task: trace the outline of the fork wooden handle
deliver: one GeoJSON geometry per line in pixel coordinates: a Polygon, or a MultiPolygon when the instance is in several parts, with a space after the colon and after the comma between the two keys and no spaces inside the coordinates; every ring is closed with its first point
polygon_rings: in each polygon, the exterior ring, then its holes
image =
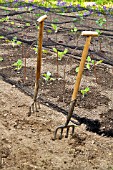
{"type": "Polygon", "coordinates": [[[38,52],[37,61],[36,76],[36,81],[38,81],[40,77],[41,71],[41,67],[42,53],[42,48],[43,36],[44,22],[44,21],[47,17],[47,15],[43,15],[45,16],[41,16],[37,21],[39,22],[39,28],[38,43],[38,52]]]}
{"type": "Polygon", "coordinates": [[[92,36],[93,37],[94,36],[98,36],[98,33],[93,31],[83,31],[81,34],[81,35],[86,36],[86,40],[84,48],[82,54],[81,61],[79,66],[79,70],[77,75],[76,80],[74,87],[74,90],[72,96],[72,101],[75,100],[76,100],[77,95],[79,88],[82,76],[83,70],[84,70],[85,62],[87,57],[90,44],[92,36]]]}

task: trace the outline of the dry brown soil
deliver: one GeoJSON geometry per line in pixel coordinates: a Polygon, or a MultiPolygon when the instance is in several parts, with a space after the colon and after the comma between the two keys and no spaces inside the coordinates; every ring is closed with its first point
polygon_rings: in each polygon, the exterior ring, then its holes
{"type": "Polygon", "coordinates": [[[41,109],[30,117],[26,117],[29,107],[29,105],[32,101],[32,99],[21,92],[13,86],[6,83],[1,79],[0,82],[0,142],[0,169],[5,170],[41,170],[45,169],[50,170],[88,170],[88,169],[92,170],[96,169],[101,170],[113,170],[113,138],[109,138],[101,136],[91,132],[86,131],[85,125],[82,125],[76,128],[74,137],[64,138],[61,140],[52,140],[54,131],[57,126],[64,123],[65,118],[62,114],[51,109],[45,106],[41,105],[41,109]]]}
{"type": "Polygon", "coordinates": [[[50,10],[36,6],[30,11],[31,7],[23,8],[18,8],[15,10],[12,5],[9,5],[10,8],[4,9],[0,6],[0,17],[4,19],[0,22],[0,55],[3,59],[0,63],[0,169],[5,170],[89,170],[113,170],[113,54],[112,46],[113,42],[113,18],[108,15],[99,14],[94,11],[91,14],[89,10],[78,8],[66,8],[50,9],[50,10]],[[75,132],[72,138],[69,131],[69,138],[65,138],[65,133],[64,131],[62,140],[58,139],[59,135],[59,131],[57,139],[53,141],[54,133],[56,127],[65,123],[66,119],[65,115],[69,109],[71,98],[76,77],[75,69],[79,64],[85,42],[85,38],[80,35],[81,31],[87,30],[94,31],[99,28],[102,34],[92,40],[88,55],[97,62],[98,60],[102,59],[103,63],[95,67],[91,65],[91,69],[87,70],[85,66],[79,91],[77,96],[77,100],[72,120],[70,123],[75,125],[75,132]],[[41,109],[28,117],[29,107],[33,100],[35,77],[37,55],[33,49],[37,43],[38,25],[36,21],[38,17],[45,14],[46,13],[48,17],[45,22],[43,43],[43,47],[46,51],[42,56],[42,67],[40,81],[40,85],[38,97],[41,104],[41,109]],[[60,52],[67,48],[68,52],[62,59],[57,61],[56,53],[53,52],[53,47],[56,47],[60,52]],[[54,81],[45,81],[42,75],[48,71],[51,72],[54,81]],[[12,65],[19,59],[22,59],[23,64],[21,69],[17,71],[12,65]],[[100,28],[95,21],[101,17],[106,18],[106,24],[100,28]],[[80,90],[87,87],[91,90],[83,97],[80,90]],[[57,22],[58,30],[57,34],[53,31],[51,24],[57,22]],[[88,13],[88,15],[83,17],[77,17],[80,11],[88,13]],[[15,37],[22,42],[20,45],[13,43],[15,37]],[[78,31],[73,33],[72,28],[77,27],[78,31]],[[76,120],[79,122],[79,126],[75,124],[76,120]],[[63,14],[61,14],[62,10],[65,10],[63,14]]]}

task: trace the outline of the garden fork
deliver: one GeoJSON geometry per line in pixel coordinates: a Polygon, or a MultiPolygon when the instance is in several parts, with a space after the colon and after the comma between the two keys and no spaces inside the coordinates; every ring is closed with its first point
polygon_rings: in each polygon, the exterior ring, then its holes
{"type": "Polygon", "coordinates": [[[57,132],[60,128],[61,133],[59,139],[62,139],[63,130],[66,129],[66,133],[65,137],[68,137],[69,129],[71,128],[72,130],[71,135],[75,134],[74,133],[75,126],[73,125],[68,125],[73,113],[76,101],[76,99],[79,88],[82,76],[83,71],[84,69],[86,58],[88,54],[89,46],[90,46],[91,38],[95,36],[98,36],[98,33],[93,31],[83,31],[81,34],[81,35],[86,36],[86,40],[85,45],[83,50],[81,59],[79,67],[79,70],[77,75],[76,80],[74,87],[74,89],[71,100],[70,107],[69,111],[68,112],[67,119],[65,125],[60,125],[62,126],[57,127],[54,133],[54,141],[56,138],[57,132]]]}
{"type": "Polygon", "coordinates": [[[43,33],[44,25],[44,21],[47,17],[47,15],[43,15],[45,16],[41,16],[37,21],[39,22],[39,28],[38,43],[38,53],[37,60],[36,73],[35,86],[34,93],[33,102],[29,108],[28,116],[30,116],[32,112],[36,111],[34,110],[38,111],[38,109],[39,107],[40,109],[40,104],[38,100],[38,107],[37,106],[37,98],[39,87],[39,82],[41,71],[41,67],[42,53],[42,45],[43,33]]]}

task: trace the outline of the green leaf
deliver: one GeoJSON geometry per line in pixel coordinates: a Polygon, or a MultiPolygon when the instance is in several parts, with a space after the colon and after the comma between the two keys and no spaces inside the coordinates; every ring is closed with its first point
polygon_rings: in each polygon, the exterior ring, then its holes
{"type": "Polygon", "coordinates": [[[87,63],[86,66],[87,69],[90,70],[90,63],[87,63]]]}
{"type": "Polygon", "coordinates": [[[9,22],[13,25],[14,25],[14,21],[9,22]]]}
{"type": "Polygon", "coordinates": [[[35,14],[35,16],[40,17],[42,15],[39,13],[37,14],[35,14]]]}
{"type": "Polygon", "coordinates": [[[97,29],[98,30],[94,30],[98,33],[99,36],[101,33],[101,31],[97,29]]]}
{"type": "Polygon", "coordinates": [[[47,32],[50,33],[53,31],[50,29],[48,29],[47,32]]]}
{"type": "Polygon", "coordinates": [[[74,27],[73,31],[74,30],[75,33],[78,29],[77,28],[77,27],[74,27]]]}
{"type": "Polygon", "coordinates": [[[16,62],[11,66],[15,66],[16,67],[15,70],[20,70],[22,67],[22,60],[20,59],[18,59],[17,62],[16,62]]]}
{"type": "Polygon", "coordinates": [[[91,89],[88,87],[87,87],[85,88],[85,92],[87,92],[91,89]]]}
{"type": "Polygon", "coordinates": [[[57,53],[57,49],[55,48],[53,48],[53,51],[57,53]]]}
{"type": "Polygon", "coordinates": [[[18,65],[22,65],[22,60],[20,59],[18,59],[17,63],[18,65]]]}
{"type": "Polygon", "coordinates": [[[57,32],[58,28],[56,24],[51,24],[52,28],[56,31],[54,32],[57,32]]]}
{"type": "Polygon", "coordinates": [[[63,53],[66,54],[68,51],[68,49],[65,49],[63,53]]]}
{"type": "Polygon", "coordinates": [[[4,37],[5,36],[0,36],[0,39],[3,39],[4,37]]]}
{"type": "Polygon", "coordinates": [[[62,53],[64,52],[58,52],[58,56],[60,59],[61,61],[62,59],[64,54],[62,53]]]}
{"type": "Polygon", "coordinates": [[[94,65],[95,64],[95,60],[93,60],[90,62],[94,65]]]}
{"type": "Polygon", "coordinates": [[[81,92],[84,98],[84,95],[88,93],[90,89],[89,87],[84,88],[86,89],[81,90],[81,92]]]}
{"type": "Polygon", "coordinates": [[[17,45],[21,45],[23,43],[21,41],[17,41],[16,43],[17,45]]]}
{"type": "Polygon", "coordinates": [[[96,65],[100,64],[104,61],[102,60],[100,60],[96,62],[96,65]]]}
{"type": "Polygon", "coordinates": [[[79,71],[79,67],[75,67],[77,68],[75,70],[77,74],[79,71]]]}
{"type": "Polygon", "coordinates": [[[51,76],[51,72],[47,71],[47,76],[51,76]]]}
{"type": "Polygon", "coordinates": [[[60,21],[56,18],[52,21],[56,22],[60,21]]]}
{"type": "Polygon", "coordinates": [[[3,57],[0,57],[0,62],[4,60],[3,57]]]}
{"type": "Polygon", "coordinates": [[[48,72],[43,74],[43,78],[47,81],[50,80],[51,76],[51,72],[47,71],[48,72]]]}
{"type": "Polygon", "coordinates": [[[91,61],[91,57],[89,55],[86,60],[89,62],[91,61]]]}
{"type": "Polygon", "coordinates": [[[30,23],[26,23],[26,26],[30,26],[30,23]]]}
{"type": "Polygon", "coordinates": [[[43,53],[47,54],[49,52],[45,49],[41,50],[43,51],[43,53]]]}
{"type": "Polygon", "coordinates": [[[77,22],[77,18],[74,18],[73,21],[76,22],[77,22]]]}
{"type": "Polygon", "coordinates": [[[82,95],[84,96],[85,92],[84,90],[81,90],[82,95]]]}

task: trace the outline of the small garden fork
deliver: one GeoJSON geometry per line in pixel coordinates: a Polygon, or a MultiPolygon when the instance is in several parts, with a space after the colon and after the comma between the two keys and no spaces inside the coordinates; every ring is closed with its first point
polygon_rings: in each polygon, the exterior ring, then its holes
{"type": "Polygon", "coordinates": [[[73,113],[76,101],[76,99],[79,88],[82,76],[83,71],[84,69],[86,58],[88,54],[89,46],[90,46],[91,38],[95,36],[98,36],[98,33],[93,31],[83,31],[81,34],[81,35],[86,36],[86,40],[85,45],[83,50],[81,59],[79,67],[79,70],[77,75],[76,80],[74,87],[74,91],[73,92],[71,101],[70,106],[70,108],[68,112],[67,119],[65,125],[60,125],[62,126],[57,127],[54,133],[54,141],[56,138],[57,132],[60,128],[61,131],[59,139],[62,139],[63,130],[66,129],[66,133],[65,137],[68,137],[69,129],[72,128],[72,132],[71,135],[75,134],[74,133],[74,130],[75,126],[73,125],[68,125],[73,113]]]}
{"type": "Polygon", "coordinates": [[[28,116],[31,116],[31,113],[35,111],[36,110],[37,112],[39,107],[40,109],[40,104],[38,100],[38,108],[37,105],[37,98],[39,87],[39,81],[41,72],[41,68],[42,54],[42,47],[43,33],[44,25],[44,21],[47,17],[47,15],[45,15],[41,16],[37,21],[39,22],[39,28],[38,43],[38,53],[37,60],[36,73],[35,86],[34,93],[33,102],[29,108],[28,116]]]}

